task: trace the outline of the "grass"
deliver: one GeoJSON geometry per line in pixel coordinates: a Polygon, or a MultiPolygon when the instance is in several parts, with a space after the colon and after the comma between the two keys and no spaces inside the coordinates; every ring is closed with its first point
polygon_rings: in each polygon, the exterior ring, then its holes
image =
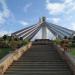
{"type": "Polygon", "coordinates": [[[75,47],[73,47],[72,49],[71,47],[70,54],[74,56],[75,56],[75,47]]]}
{"type": "Polygon", "coordinates": [[[2,58],[9,53],[10,50],[11,52],[11,48],[0,48],[0,60],[2,58]]]}

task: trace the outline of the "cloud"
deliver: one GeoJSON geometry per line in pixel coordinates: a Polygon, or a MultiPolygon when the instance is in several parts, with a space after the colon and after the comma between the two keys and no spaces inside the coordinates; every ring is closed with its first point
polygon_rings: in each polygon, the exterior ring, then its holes
{"type": "Polygon", "coordinates": [[[0,37],[4,35],[11,35],[11,32],[5,31],[0,31],[0,37]]]}
{"type": "Polygon", "coordinates": [[[3,25],[7,20],[9,17],[10,19],[14,18],[14,17],[13,13],[9,10],[7,4],[6,5],[6,0],[0,0],[1,6],[2,4],[2,9],[4,10],[0,11],[0,25],[3,25]]]}
{"type": "Polygon", "coordinates": [[[28,3],[30,4],[26,4],[24,8],[24,12],[27,12],[30,7],[31,7],[32,3],[28,3]]]}
{"type": "Polygon", "coordinates": [[[73,22],[69,25],[71,25],[71,29],[74,30],[75,30],[75,22],[73,22]]]}
{"type": "Polygon", "coordinates": [[[58,24],[59,24],[59,23],[61,20],[61,18],[57,17],[50,17],[52,18],[47,17],[47,20],[53,23],[58,24]]]}
{"type": "Polygon", "coordinates": [[[66,4],[67,3],[70,3],[74,0],[64,0],[66,4]]]}
{"type": "Polygon", "coordinates": [[[58,24],[61,19],[59,18],[52,18],[53,23],[58,24]]]}
{"type": "Polygon", "coordinates": [[[28,25],[29,23],[25,21],[20,21],[19,23],[23,25],[24,26],[28,25]]]}
{"type": "Polygon", "coordinates": [[[2,9],[4,10],[0,12],[0,24],[2,24],[6,21],[4,20],[9,17],[10,11],[9,11],[7,6],[5,2],[5,0],[0,0],[1,5],[2,3],[2,9]]]}
{"type": "Polygon", "coordinates": [[[58,14],[62,12],[64,8],[64,5],[63,4],[55,3],[49,3],[51,2],[47,3],[46,9],[48,10],[50,14],[58,14]]]}
{"type": "Polygon", "coordinates": [[[62,3],[52,3],[48,0],[46,0],[46,8],[49,12],[49,13],[53,15],[61,13],[64,9],[64,4],[62,3]]]}
{"type": "Polygon", "coordinates": [[[48,20],[54,23],[57,23],[59,26],[61,23],[62,26],[67,27],[70,29],[75,30],[75,21],[74,23],[75,16],[75,12],[74,14],[75,10],[75,0],[63,0],[63,2],[58,2],[60,1],[55,2],[51,2],[51,0],[45,0],[46,4],[46,11],[47,9],[50,16],[51,14],[51,17],[48,17],[48,20]]]}
{"type": "Polygon", "coordinates": [[[12,22],[16,21],[15,20],[15,16],[14,15],[10,10],[9,8],[8,10],[8,7],[6,3],[6,0],[0,0],[0,3],[2,8],[1,9],[3,10],[0,10],[0,36],[3,36],[5,34],[9,34],[9,36],[11,32],[8,31],[9,28],[5,28],[12,24],[9,23],[12,22]]]}
{"type": "Polygon", "coordinates": [[[65,1],[61,3],[59,2],[52,3],[50,0],[46,0],[46,8],[49,12],[49,14],[54,15],[59,15],[63,13],[63,14],[67,14],[73,12],[71,11],[75,11],[75,1],[73,0],[63,0],[65,1]]]}

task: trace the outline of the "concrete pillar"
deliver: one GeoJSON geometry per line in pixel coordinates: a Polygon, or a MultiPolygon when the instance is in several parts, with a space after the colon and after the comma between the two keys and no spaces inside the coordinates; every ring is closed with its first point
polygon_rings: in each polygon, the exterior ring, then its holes
{"type": "Polygon", "coordinates": [[[42,39],[47,39],[47,33],[46,26],[44,24],[42,27],[42,39]]]}
{"type": "Polygon", "coordinates": [[[43,17],[39,19],[39,24],[41,24],[42,28],[41,26],[42,30],[42,39],[47,39],[47,31],[45,30],[47,30],[45,25],[44,25],[46,21],[46,19],[47,18],[43,17]]]}

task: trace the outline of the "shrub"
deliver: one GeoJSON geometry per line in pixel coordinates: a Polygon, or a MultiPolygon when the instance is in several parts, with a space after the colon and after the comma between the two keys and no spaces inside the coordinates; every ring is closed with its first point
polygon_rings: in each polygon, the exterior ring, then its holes
{"type": "Polygon", "coordinates": [[[25,45],[29,43],[29,41],[30,40],[26,39],[24,40],[23,40],[22,44],[25,45]]]}
{"type": "Polygon", "coordinates": [[[55,44],[60,44],[61,40],[59,39],[57,39],[53,41],[55,44]]]}
{"type": "Polygon", "coordinates": [[[29,40],[25,39],[27,40],[23,40],[23,38],[19,38],[10,36],[5,35],[1,38],[0,39],[0,48],[8,48],[9,47],[13,49],[20,48],[22,46],[27,44],[28,42],[29,44],[29,40]]]}
{"type": "Polygon", "coordinates": [[[71,43],[71,47],[75,47],[75,36],[73,36],[73,38],[71,39],[72,45],[71,43]]]}
{"type": "Polygon", "coordinates": [[[6,41],[0,41],[0,48],[5,48],[9,47],[7,39],[6,41]]]}
{"type": "Polygon", "coordinates": [[[18,48],[19,44],[19,43],[20,42],[16,41],[13,40],[9,42],[9,47],[13,49],[13,50],[17,48],[18,48]]]}
{"type": "Polygon", "coordinates": [[[7,34],[6,36],[5,34],[2,38],[4,39],[2,40],[7,40],[8,38],[7,34]]]}
{"type": "Polygon", "coordinates": [[[75,47],[75,40],[72,40],[71,47],[75,47]]]}

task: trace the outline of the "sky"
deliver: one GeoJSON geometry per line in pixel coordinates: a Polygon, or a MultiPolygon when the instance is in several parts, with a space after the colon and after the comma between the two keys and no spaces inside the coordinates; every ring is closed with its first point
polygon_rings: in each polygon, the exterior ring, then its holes
{"type": "Polygon", "coordinates": [[[45,16],[48,22],[62,26],[68,28],[72,30],[75,30],[75,0],[0,0],[0,36],[4,35],[5,34],[10,34],[25,27],[32,25],[37,23],[40,17],[45,16]]]}

